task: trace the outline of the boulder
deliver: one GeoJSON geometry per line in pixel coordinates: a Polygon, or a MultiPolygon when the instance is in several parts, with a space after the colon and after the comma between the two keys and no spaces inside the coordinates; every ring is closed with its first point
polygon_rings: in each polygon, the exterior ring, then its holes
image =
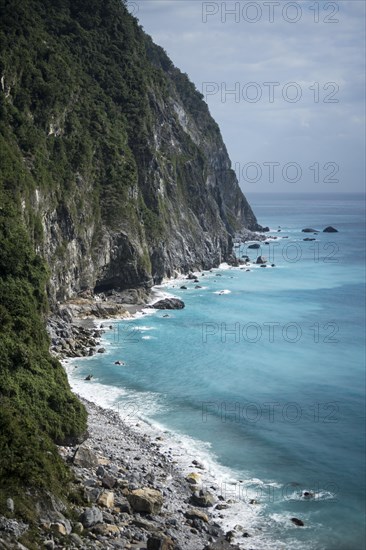
{"type": "Polygon", "coordinates": [[[103,493],[99,496],[98,500],[98,504],[104,507],[109,508],[113,508],[114,506],[114,493],[111,491],[103,491],[103,493]]]}
{"type": "Polygon", "coordinates": [[[117,525],[107,524],[103,524],[99,523],[92,528],[93,533],[95,533],[104,536],[116,535],[120,533],[120,529],[117,525]]]}
{"type": "Polygon", "coordinates": [[[256,264],[265,264],[267,261],[267,259],[263,256],[259,256],[256,261],[256,264]]]}
{"type": "Polygon", "coordinates": [[[215,506],[215,509],[220,510],[224,510],[229,508],[229,505],[225,503],[220,503],[215,506]]]}
{"type": "Polygon", "coordinates": [[[185,516],[188,519],[198,519],[203,521],[206,523],[208,523],[209,519],[207,515],[203,512],[199,510],[193,508],[186,511],[185,516]]]}
{"type": "Polygon", "coordinates": [[[153,535],[155,536],[150,536],[147,541],[147,550],[174,550],[176,547],[171,538],[163,536],[157,536],[153,535]]]}
{"type": "Polygon", "coordinates": [[[105,474],[102,479],[102,486],[108,489],[112,489],[116,484],[117,481],[116,478],[108,474],[105,474]]]}
{"type": "Polygon", "coordinates": [[[237,267],[239,266],[239,262],[238,258],[234,255],[232,255],[227,261],[228,265],[232,266],[233,267],[237,267]]]}
{"type": "Polygon", "coordinates": [[[143,512],[152,514],[156,514],[160,513],[163,503],[163,498],[162,494],[158,491],[154,489],[148,488],[142,488],[133,491],[126,496],[134,512],[143,512]]]}
{"type": "Polygon", "coordinates": [[[194,485],[200,484],[201,482],[201,475],[193,472],[186,476],[186,480],[191,484],[194,485]]]}
{"type": "Polygon", "coordinates": [[[292,519],[291,517],[291,522],[295,524],[297,526],[304,526],[304,522],[301,520],[295,517],[293,517],[292,519]]]}
{"type": "Polygon", "coordinates": [[[248,246],[248,249],[258,249],[260,248],[260,244],[254,243],[256,244],[252,244],[248,246]]]}
{"type": "Polygon", "coordinates": [[[98,466],[98,459],[94,452],[87,447],[83,445],[79,446],[74,455],[73,459],[73,463],[77,466],[84,468],[92,468],[98,466]]]}
{"type": "Polygon", "coordinates": [[[182,309],[186,306],[185,305],[183,301],[177,298],[167,298],[160,300],[149,307],[155,309],[163,310],[182,309]]]}
{"type": "Polygon", "coordinates": [[[203,550],[240,550],[239,546],[235,545],[233,545],[223,538],[220,538],[214,542],[210,543],[206,546],[205,546],[203,550]]]}
{"type": "Polygon", "coordinates": [[[328,233],[334,233],[339,231],[335,228],[331,226],[327,226],[323,231],[323,232],[328,233]]]}
{"type": "Polygon", "coordinates": [[[315,238],[311,238],[307,237],[308,238],[304,238],[303,241],[315,241],[316,239],[315,238]]]}
{"type": "Polygon", "coordinates": [[[101,510],[95,507],[91,507],[93,508],[88,508],[84,510],[79,519],[80,523],[82,524],[84,528],[89,528],[93,526],[98,523],[102,523],[103,521],[103,515],[101,510]]]}
{"type": "Polygon", "coordinates": [[[302,228],[302,232],[307,233],[317,233],[317,230],[312,228],[304,228],[303,230],[302,228]]]}
{"type": "Polygon", "coordinates": [[[205,507],[212,507],[215,503],[215,499],[213,495],[207,491],[203,490],[202,490],[198,492],[200,493],[194,493],[190,499],[190,503],[196,506],[207,508],[205,507]]]}
{"type": "Polygon", "coordinates": [[[84,527],[82,523],[81,522],[78,522],[74,523],[72,528],[72,532],[79,535],[83,533],[84,529],[84,527]]]}
{"type": "Polygon", "coordinates": [[[14,513],[14,502],[12,498],[8,498],[6,502],[7,509],[8,509],[10,513],[14,513]]]}
{"type": "MultiPolygon", "coordinates": [[[[51,529],[53,533],[64,536],[68,535],[65,525],[61,523],[55,523],[51,524],[51,529]]],[[[71,528],[70,531],[71,533],[71,528]]]]}

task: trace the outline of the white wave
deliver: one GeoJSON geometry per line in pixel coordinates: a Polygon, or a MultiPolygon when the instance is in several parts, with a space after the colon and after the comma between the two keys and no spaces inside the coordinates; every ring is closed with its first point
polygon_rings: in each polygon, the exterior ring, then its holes
{"type": "Polygon", "coordinates": [[[310,489],[299,491],[295,491],[290,494],[285,496],[283,500],[294,501],[315,501],[333,500],[333,501],[337,499],[337,495],[329,491],[323,490],[314,491],[310,489]]]}
{"type": "Polygon", "coordinates": [[[223,290],[215,291],[212,293],[220,295],[229,294],[231,293],[231,291],[227,289],[223,290]]]}

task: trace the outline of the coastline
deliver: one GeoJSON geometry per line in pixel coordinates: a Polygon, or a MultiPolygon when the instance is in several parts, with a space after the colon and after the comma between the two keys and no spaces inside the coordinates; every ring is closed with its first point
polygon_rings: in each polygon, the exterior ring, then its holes
{"type": "MultiPolygon", "coordinates": [[[[173,509],[182,505],[182,501],[187,505],[192,491],[186,492],[192,486],[185,480],[190,473],[198,474],[200,480],[195,489],[207,491],[213,498],[213,506],[209,508],[201,508],[218,531],[216,535],[221,544],[225,540],[226,546],[217,546],[217,548],[250,548],[257,549],[268,548],[285,549],[287,544],[271,540],[271,526],[264,523],[264,517],[259,515],[263,507],[256,499],[256,493],[250,489],[251,480],[240,480],[241,487],[245,488],[246,500],[236,498],[238,478],[233,471],[220,465],[205,444],[178,433],[169,432],[165,426],[150,423],[146,418],[138,417],[132,422],[123,421],[122,416],[111,402],[106,403],[103,399],[108,387],[102,388],[97,382],[91,385],[80,379],[80,384],[75,384],[76,378],[72,375],[75,359],[64,362],[72,389],[86,405],[91,417],[91,423],[95,425],[94,406],[102,414],[106,414],[112,421],[113,428],[120,426],[132,436],[138,447],[142,456],[153,447],[159,457],[164,457],[168,464],[174,465],[174,478],[179,486],[184,485],[185,489],[180,495],[180,505],[175,497],[171,503],[173,509]],[[228,541],[236,545],[232,547],[228,541]],[[94,399],[94,403],[89,402],[94,399]]],[[[115,322],[123,321],[128,322],[143,315],[153,314],[154,310],[145,309],[159,299],[172,296],[171,292],[162,291],[164,284],[154,288],[154,295],[151,301],[147,304],[130,308],[130,317],[118,319],[101,319],[93,320],[94,329],[109,323],[111,328],[115,322]]],[[[189,550],[202,550],[207,540],[203,538],[198,546],[197,539],[191,547],[186,543],[182,548],[189,550]]],[[[99,441],[108,447],[108,435],[105,431],[105,424],[96,428],[103,434],[99,441]]],[[[166,282],[181,285],[188,277],[182,276],[166,282]]],[[[108,354],[107,341],[101,335],[101,345],[105,347],[108,354]]],[[[219,269],[232,269],[236,270],[241,268],[222,265],[219,269]]],[[[108,395],[110,401],[116,396],[108,395]]],[[[150,467],[154,461],[149,461],[150,467]]]]}
{"type": "MultiPolygon", "coordinates": [[[[105,409],[80,397],[87,409],[89,417],[88,423],[89,437],[79,448],[86,449],[97,459],[92,467],[86,467],[86,463],[72,466],[77,478],[81,481],[89,495],[89,500],[96,506],[101,505],[101,497],[104,492],[103,487],[108,489],[109,495],[113,494],[113,505],[103,507],[109,509],[104,524],[116,526],[113,530],[113,538],[108,541],[101,535],[97,538],[104,548],[131,548],[135,550],[155,548],[170,550],[235,550],[243,547],[230,543],[234,538],[234,532],[224,532],[218,522],[221,509],[226,506],[218,491],[213,487],[201,489],[212,498],[213,505],[203,507],[193,500],[198,488],[185,479],[171,451],[162,451],[163,435],[153,438],[143,432],[139,433],[122,421],[116,411],[105,409]],[[133,491],[150,488],[162,495],[163,505],[159,512],[139,512],[127,504],[133,491]],[[161,540],[161,546],[154,546],[149,541],[152,535],[161,540]],[[108,487],[107,479],[103,480],[103,475],[115,477],[116,482],[108,487]]],[[[76,449],[61,447],[60,452],[64,459],[72,462],[76,449]]],[[[250,536],[243,526],[238,526],[235,532],[235,538],[250,536]]],[[[203,466],[197,461],[191,467],[191,473],[201,474],[203,466]]]]}

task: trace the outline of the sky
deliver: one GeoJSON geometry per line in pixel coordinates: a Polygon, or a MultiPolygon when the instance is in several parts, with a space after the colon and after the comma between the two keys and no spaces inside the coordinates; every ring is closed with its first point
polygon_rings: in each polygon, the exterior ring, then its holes
{"type": "Polygon", "coordinates": [[[260,0],[255,1],[149,0],[128,0],[128,7],[155,42],[164,48],[175,65],[188,75],[203,95],[212,115],[219,125],[240,185],[245,192],[299,192],[342,193],[365,192],[365,0],[314,1],[260,0]]]}

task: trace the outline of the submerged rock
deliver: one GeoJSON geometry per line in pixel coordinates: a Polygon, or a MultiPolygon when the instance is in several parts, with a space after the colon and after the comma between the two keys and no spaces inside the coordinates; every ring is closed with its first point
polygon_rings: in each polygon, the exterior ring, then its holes
{"type": "Polygon", "coordinates": [[[252,244],[248,246],[248,249],[258,249],[260,248],[260,244],[254,243],[256,244],[252,244]]]}
{"type": "Polygon", "coordinates": [[[303,231],[301,232],[308,233],[315,233],[319,232],[315,229],[311,228],[305,228],[301,230],[303,231]]]}
{"type": "Polygon", "coordinates": [[[297,526],[304,526],[304,522],[301,520],[295,517],[293,517],[292,519],[291,517],[291,522],[295,524],[297,526]]]}
{"type": "Polygon", "coordinates": [[[323,232],[328,233],[334,233],[339,231],[335,228],[331,226],[326,227],[323,231],[323,232]]]}

